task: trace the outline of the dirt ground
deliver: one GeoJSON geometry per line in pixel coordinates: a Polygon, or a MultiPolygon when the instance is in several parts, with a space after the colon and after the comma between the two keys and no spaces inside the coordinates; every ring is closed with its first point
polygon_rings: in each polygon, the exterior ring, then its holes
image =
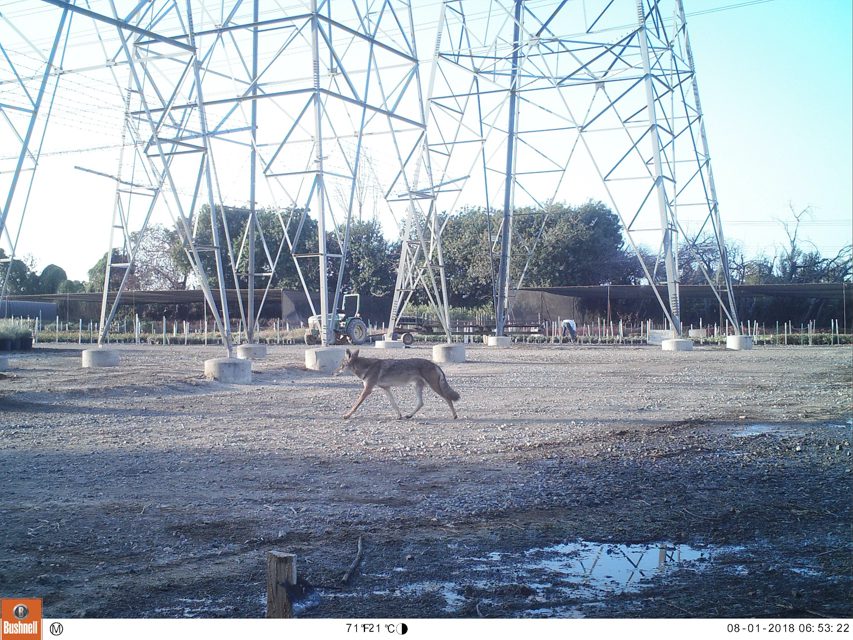
{"type": "MultiPolygon", "coordinates": [[[[853,613],[853,538],[851,534],[851,349],[847,347],[760,347],[743,353],[699,347],[690,353],[662,352],[658,347],[520,346],[497,350],[471,344],[466,362],[444,366],[451,385],[462,395],[454,421],[445,403],[427,389],[424,408],[413,420],[396,420],[385,394],[374,393],[349,421],[341,418],[360,392],[360,382],[350,374],[334,377],[304,370],[304,346],[271,346],[267,359],[255,361],[252,385],[226,385],[203,379],[203,360],[224,355],[219,348],[124,346],[119,368],[82,370],[80,349],[47,345],[10,358],[10,369],[0,375],[0,596],[43,596],[46,617],[259,617],[265,614],[266,552],[274,550],[296,553],[299,574],[314,586],[298,607],[302,617],[850,617],[853,613]],[[340,580],[354,559],[360,537],[364,556],[349,585],[340,580]]],[[[430,357],[428,345],[400,352],[363,349],[375,357],[430,357]]],[[[414,406],[414,392],[396,391],[401,408],[414,406]]]]}

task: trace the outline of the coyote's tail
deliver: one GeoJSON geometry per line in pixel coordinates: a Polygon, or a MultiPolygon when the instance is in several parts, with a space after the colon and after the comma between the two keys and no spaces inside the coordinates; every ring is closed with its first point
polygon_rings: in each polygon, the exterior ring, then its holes
{"type": "Polygon", "coordinates": [[[440,375],[439,385],[441,390],[441,395],[446,398],[452,401],[457,401],[460,399],[460,395],[456,391],[450,387],[448,383],[445,374],[441,370],[440,375]]]}

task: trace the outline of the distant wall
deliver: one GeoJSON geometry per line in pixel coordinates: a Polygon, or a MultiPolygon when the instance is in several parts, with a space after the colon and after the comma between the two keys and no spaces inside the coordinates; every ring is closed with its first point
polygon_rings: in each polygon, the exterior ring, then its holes
{"type": "MultiPolygon", "coordinates": [[[[301,323],[306,323],[311,314],[311,308],[303,291],[281,290],[281,311],[280,318],[282,322],[286,322],[293,326],[297,326],[301,323]]],[[[315,307],[319,313],[319,301],[317,297],[314,301],[315,307]]]]}
{"type": "Polygon", "coordinates": [[[520,290],[515,295],[512,305],[512,323],[536,323],[556,321],[560,319],[573,319],[580,323],[584,321],[583,313],[579,306],[579,298],[538,291],[530,291],[520,290]]]}
{"type": "Polygon", "coordinates": [[[58,313],[58,307],[56,303],[23,301],[14,301],[4,300],[0,302],[0,318],[16,317],[33,318],[40,317],[45,323],[54,321],[58,313]]]}

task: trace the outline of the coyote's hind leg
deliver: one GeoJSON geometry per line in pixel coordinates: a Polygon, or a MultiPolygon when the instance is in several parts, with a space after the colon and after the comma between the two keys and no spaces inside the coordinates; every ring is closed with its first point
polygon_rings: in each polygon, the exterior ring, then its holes
{"type": "Polygon", "coordinates": [[[415,384],[415,391],[417,399],[417,405],[411,413],[406,416],[407,419],[412,417],[420,410],[423,405],[423,393],[424,383],[421,381],[416,381],[415,384]]]}
{"type": "Polygon", "coordinates": [[[393,395],[388,387],[383,387],[383,389],[387,395],[390,401],[392,406],[397,413],[398,419],[402,419],[403,416],[397,404],[393,395]]]}

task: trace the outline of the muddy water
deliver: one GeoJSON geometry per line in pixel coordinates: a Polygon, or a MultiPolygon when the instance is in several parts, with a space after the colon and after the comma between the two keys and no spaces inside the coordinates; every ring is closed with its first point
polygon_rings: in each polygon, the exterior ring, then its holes
{"type": "MultiPolygon", "coordinates": [[[[500,611],[505,615],[529,617],[545,616],[584,617],[586,608],[599,606],[615,594],[640,591],[650,586],[655,578],[687,568],[694,572],[701,572],[719,557],[728,557],[741,551],[739,547],[701,547],[665,542],[650,544],[605,544],[587,541],[576,541],[516,552],[492,552],[480,556],[460,558],[465,569],[452,580],[427,580],[401,584],[391,588],[377,589],[361,596],[384,598],[392,607],[395,599],[401,603],[413,599],[438,599],[442,614],[451,615],[459,614],[473,602],[480,613],[500,611]]],[[[356,595],[321,591],[321,597],[333,600],[356,595]]]]}

